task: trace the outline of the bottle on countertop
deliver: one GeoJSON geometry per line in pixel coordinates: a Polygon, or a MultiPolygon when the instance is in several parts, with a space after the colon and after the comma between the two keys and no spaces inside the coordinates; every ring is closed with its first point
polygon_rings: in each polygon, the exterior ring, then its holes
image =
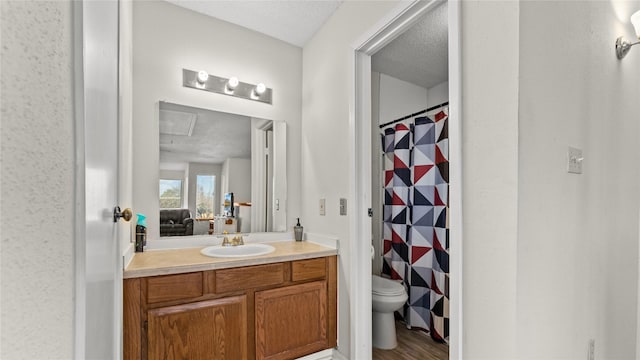
{"type": "Polygon", "coordinates": [[[294,227],[294,236],[296,241],[302,241],[303,235],[303,226],[301,226],[299,219],[298,217],[297,219],[297,223],[294,227]]]}
{"type": "Polygon", "coordinates": [[[142,214],[136,213],[138,218],[136,227],[135,248],[135,252],[143,252],[146,244],[147,230],[146,216],[142,214]]]}

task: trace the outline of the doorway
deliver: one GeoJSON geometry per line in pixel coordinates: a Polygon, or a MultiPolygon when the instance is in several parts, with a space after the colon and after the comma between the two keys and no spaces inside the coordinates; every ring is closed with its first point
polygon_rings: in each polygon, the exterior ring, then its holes
{"type": "MultiPolygon", "coordinates": [[[[368,258],[370,244],[364,240],[369,239],[372,231],[371,222],[367,210],[372,204],[369,199],[373,197],[371,177],[373,142],[381,140],[371,138],[372,130],[371,118],[372,114],[372,82],[371,78],[372,64],[372,56],[401,35],[418,22],[423,16],[444,3],[443,1],[418,1],[398,9],[388,17],[388,21],[364,34],[362,42],[354,47],[355,91],[355,112],[354,131],[357,167],[354,187],[361,190],[354,192],[357,215],[354,238],[363,240],[358,242],[354,241],[353,251],[356,270],[353,280],[355,284],[370,283],[371,263],[368,258]]],[[[459,32],[460,16],[459,3],[449,1],[446,13],[448,21],[448,75],[449,87],[448,91],[449,141],[449,158],[451,165],[449,172],[449,186],[451,195],[449,199],[450,253],[450,265],[449,293],[451,298],[449,310],[449,359],[458,359],[462,357],[461,344],[461,297],[462,245],[461,197],[460,100],[460,69],[459,32]]],[[[370,326],[371,307],[352,307],[352,315],[355,323],[370,326]]],[[[353,340],[355,346],[366,354],[366,348],[371,349],[371,337],[366,334],[353,340]]],[[[371,304],[371,288],[366,286],[361,286],[362,296],[358,299],[363,303],[371,304]]],[[[355,328],[356,334],[361,333],[355,328]]],[[[376,209],[372,208],[375,215],[376,209]]]]}

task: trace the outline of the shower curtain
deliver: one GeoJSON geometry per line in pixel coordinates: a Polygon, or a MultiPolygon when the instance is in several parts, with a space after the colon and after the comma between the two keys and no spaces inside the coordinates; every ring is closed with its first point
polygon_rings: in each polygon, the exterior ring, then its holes
{"type": "Polygon", "coordinates": [[[408,290],[409,298],[401,314],[408,327],[417,327],[428,331],[433,339],[442,342],[448,342],[449,332],[449,237],[447,216],[448,192],[448,115],[443,110],[433,115],[417,117],[409,124],[398,123],[392,128],[386,128],[382,141],[385,154],[384,183],[383,273],[394,279],[401,279],[408,290]]]}

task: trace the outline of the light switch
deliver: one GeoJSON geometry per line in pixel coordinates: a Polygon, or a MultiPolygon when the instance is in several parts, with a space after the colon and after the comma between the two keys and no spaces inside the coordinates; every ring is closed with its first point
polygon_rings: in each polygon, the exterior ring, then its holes
{"type": "Polygon", "coordinates": [[[319,202],[319,211],[321,216],[325,216],[326,210],[325,212],[326,206],[326,202],[324,198],[321,198],[319,202]]]}
{"type": "Polygon", "coordinates": [[[347,199],[345,198],[340,198],[340,211],[339,209],[340,215],[347,215],[347,199]]]}
{"type": "Polygon", "coordinates": [[[577,148],[569,147],[568,150],[568,159],[567,170],[569,173],[582,174],[582,164],[584,159],[582,154],[582,150],[577,148]]]}

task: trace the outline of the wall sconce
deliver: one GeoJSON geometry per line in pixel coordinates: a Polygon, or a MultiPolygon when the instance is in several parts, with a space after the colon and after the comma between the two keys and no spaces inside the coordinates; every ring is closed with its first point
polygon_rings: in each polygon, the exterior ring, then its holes
{"type": "MultiPolygon", "coordinates": [[[[640,41],[637,41],[633,43],[630,43],[623,39],[623,37],[617,38],[615,46],[617,58],[620,59],[624,58],[629,51],[631,47],[635,45],[640,44],[640,41]]],[[[640,11],[636,11],[631,17],[630,20],[635,30],[636,36],[640,39],[640,11]]]]}
{"type": "Polygon", "coordinates": [[[262,82],[256,85],[242,82],[239,81],[237,77],[223,78],[208,74],[206,71],[196,71],[183,69],[183,86],[227,95],[265,103],[272,104],[272,96],[273,90],[267,87],[262,82]]]}

